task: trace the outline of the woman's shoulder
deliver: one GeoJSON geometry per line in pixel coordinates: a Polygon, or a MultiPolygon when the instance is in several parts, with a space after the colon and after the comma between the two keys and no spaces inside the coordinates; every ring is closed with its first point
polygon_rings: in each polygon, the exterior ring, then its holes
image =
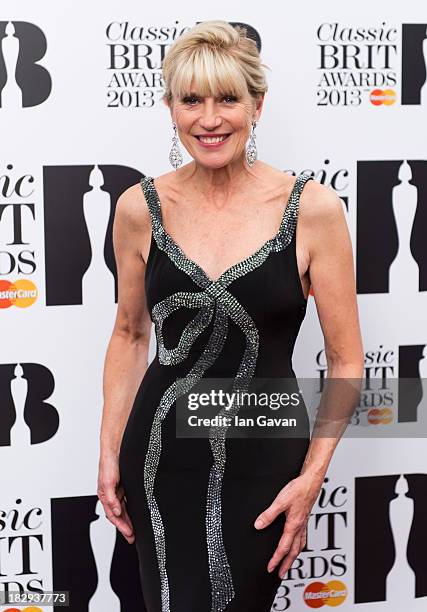
{"type": "Polygon", "coordinates": [[[313,180],[308,180],[305,184],[300,199],[299,207],[301,216],[305,217],[310,222],[319,221],[326,222],[332,218],[343,214],[343,202],[336,191],[331,186],[320,183],[314,176],[312,172],[303,170],[302,174],[311,176],[313,180]]]}
{"type": "Polygon", "coordinates": [[[338,235],[340,240],[347,231],[347,225],[344,202],[339,196],[335,189],[328,185],[323,184],[313,177],[313,180],[308,180],[305,184],[300,196],[299,207],[299,224],[307,245],[311,245],[310,250],[328,245],[334,234],[338,235]]]}
{"type": "Polygon", "coordinates": [[[151,224],[149,208],[140,182],[132,185],[120,194],[117,200],[115,212],[115,219],[119,219],[123,223],[129,228],[139,231],[149,227],[151,224]]]}

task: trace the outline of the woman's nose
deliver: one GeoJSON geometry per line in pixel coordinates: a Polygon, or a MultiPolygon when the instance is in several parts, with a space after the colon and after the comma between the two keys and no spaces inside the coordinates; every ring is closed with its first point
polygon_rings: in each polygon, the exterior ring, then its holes
{"type": "Polygon", "coordinates": [[[212,129],[216,127],[221,124],[221,119],[219,116],[217,107],[215,101],[211,100],[205,100],[203,105],[201,114],[200,119],[200,123],[204,128],[208,129],[212,129]]]}

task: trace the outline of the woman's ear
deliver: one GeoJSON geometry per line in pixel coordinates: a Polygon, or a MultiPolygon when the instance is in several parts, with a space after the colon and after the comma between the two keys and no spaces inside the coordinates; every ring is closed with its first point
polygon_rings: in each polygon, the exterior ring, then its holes
{"type": "Polygon", "coordinates": [[[174,122],[173,111],[173,107],[171,102],[165,94],[162,98],[163,101],[167,108],[169,109],[172,122],[174,122]]]}
{"type": "Polygon", "coordinates": [[[256,111],[257,121],[259,120],[262,110],[265,96],[264,92],[263,94],[261,94],[257,100],[256,105],[256,111]]]}

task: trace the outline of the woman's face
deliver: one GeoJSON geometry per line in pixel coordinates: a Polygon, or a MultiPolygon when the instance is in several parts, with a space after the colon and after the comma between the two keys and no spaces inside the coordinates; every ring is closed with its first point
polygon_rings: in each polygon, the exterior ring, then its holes
{"type": "Polygon", "coordinates": [[[197,95],[196,88],[192,89],[193,95],[187,96],[182,99],[174,99],[170,108],[172,119],[176,123],[180,140],[189,153],[199,164],[211,168],[221,167],[239,159],[244,155],[246,143],[250,133],[252,120],[257,121],[260,115],[264,96],[257,103],[248,92],[244,98],[238,99],[232,95],[225,95],[219,98],[213,96],[203,97],[197,95]]]}

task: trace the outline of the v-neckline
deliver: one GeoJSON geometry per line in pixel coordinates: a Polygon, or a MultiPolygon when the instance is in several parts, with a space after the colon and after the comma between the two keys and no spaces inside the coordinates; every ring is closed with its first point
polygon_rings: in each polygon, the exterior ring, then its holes
{"type": "Polygon", "coordinates": [[[154,182],[156,180],[151,176],[144,176],[146,180],[150,181],[152,189],[156,199],[159,222],[163,232],[170,242],[183,258],[189,262],[211,283],[217,283],[233,270],[244,265],[275,241],[282,233],[286,226],[289,215],[292,211],[289,205],[292,197],[297,188],[301,173],[297,176],[286,203],[281,219],[279,227],[275,235],[265,241],[262,245],[249,255],[243,259],[231,265],[220,274],[217,279],[212,279],[208,273],[203,269],[201,265],[187,255],[176,241],[165,229],[163,219],[161,201],[157,189],[154,182]]]}

